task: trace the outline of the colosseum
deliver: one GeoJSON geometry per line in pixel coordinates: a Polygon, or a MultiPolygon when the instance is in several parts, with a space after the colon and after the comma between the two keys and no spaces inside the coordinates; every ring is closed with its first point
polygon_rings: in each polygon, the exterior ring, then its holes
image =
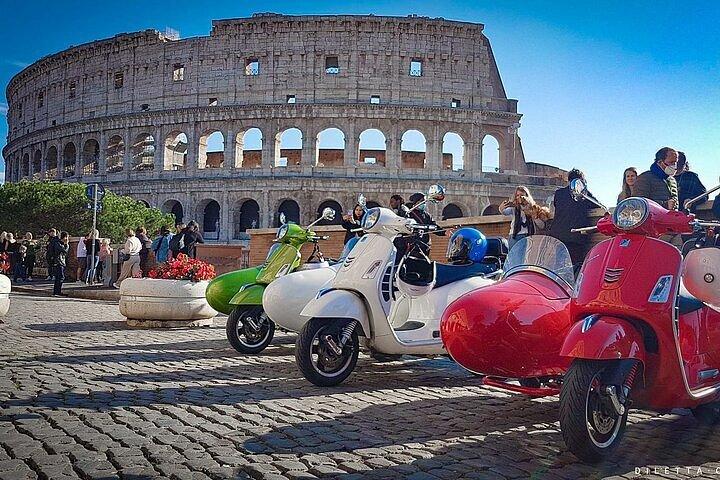
{"type": "Polygon", "coordinates": [[[372,202],[385,204],[393,193],[407,195],[441,182],[449,193],[445,203],[431,211],[437,216],[451,218],[496,213],[498,201],[511,195],[515,185],[527,184],[538,199],[546,199],[563,180],[563,170],[525,160],[518,132],[517,100],[507,98],[489,41],[480,24],[421,17],[341,16],[294,16],[257,13],[253,17],[213,21],[210,36],[180,39],[177,35],[150,30],[126,34],[73,47],[38,60],[12,78],[7,88],[9,134],[4,153],[7,181],[42,180],[101,183],[116,193],[125,194],[174,214],[178,220],[198,219],[208,239],[226,243],[242,237],[245,229],[277,226],[280,212],[300,223],[310,222],[327,205],[339,212],[351,210],[360,191],[372,202]]]}

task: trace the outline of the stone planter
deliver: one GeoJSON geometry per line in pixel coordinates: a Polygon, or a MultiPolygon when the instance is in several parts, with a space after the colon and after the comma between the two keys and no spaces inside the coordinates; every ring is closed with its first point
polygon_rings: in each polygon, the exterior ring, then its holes
{"type": "Polygon", "coordinates": [[[119,306],[121,314],[127,317],[127,324],[132,327],[144,327],[151,328],[199,326],[211,325],[217,312],[209,306],[205,298],[205,292],[208,285],[208,281],[194,282],[183,280],[168,280],[144,278],[128,278],[121,283],[120,290],[120,297],[119,306]]]}
{"type": "Polygon", "coordinates": [[[10,303],[11,281],[7,276],[0,274],[0,317],[6,315],[9,309],[10,303]]]}

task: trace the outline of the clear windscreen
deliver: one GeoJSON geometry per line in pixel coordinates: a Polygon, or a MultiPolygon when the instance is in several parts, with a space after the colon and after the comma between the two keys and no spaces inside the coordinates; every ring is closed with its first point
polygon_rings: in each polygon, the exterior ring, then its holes
{"type": "Polygon", "coordinates": [[[544,270],[550,271],[572,286],[575,281],[571,258],[566,246],[556,238],[548,236],[536,235],[521,239],[510,249],[503,268],[505,273],[521,270],[525,268],[539,267],[544,270]]]}

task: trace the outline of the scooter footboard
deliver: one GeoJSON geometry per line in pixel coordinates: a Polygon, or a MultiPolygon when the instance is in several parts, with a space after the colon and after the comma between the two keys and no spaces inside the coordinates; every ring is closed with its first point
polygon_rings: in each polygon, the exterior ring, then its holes
{"type": "Polygon", "coordinates": [[[644,363],[646,355],[641,332],[628,320],[609,316],[591,315],[574,324],[566,337],[560,352],[560,356],[597,360],[615,360],[633,358],[644,363]]]}
{"type": "Polygon", "coordinates": [[[365,304],[359,296],[352,292],[345,290],[329,290],[319,292],[319,296],[314,299],[307,304],[300,314],[301,316],[309,318],[339,318],[354,319],[358,321],[362,328],[362,334],[366,336],[370,335],[370,331],[368,315],[365,304]]]}

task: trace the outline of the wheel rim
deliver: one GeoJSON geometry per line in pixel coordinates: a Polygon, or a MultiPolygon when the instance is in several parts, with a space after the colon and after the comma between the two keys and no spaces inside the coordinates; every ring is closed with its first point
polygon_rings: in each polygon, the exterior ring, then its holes
{"type": "Polygon", "coordinates": [[[321,339],[328,330],[328,327],[324,326],[315,332],[310,345],[310,355],[311,363],[318,374],[329,378],[338,376],[347,370],[352,360],[354,347],[352,339],[345,344],[341,355],[335,355],[329,347],[326,342],[321,339]]]}
{"type": "Polygon", "coordinates": [[[618,415],[614,412],[608,412],[608,409],[603,407],[603,404],[600,391],[602,384],[599,377],[603,370],[595,373],[591,380],[586,397],[586,426],[590,439],[596,447],[603,449],[607,448],[614,442],[617,437],[622,424],[623,415],[618,415]]]}
{"type": "Polygon", "coordinates": [[[236,338],[241,344],[249,348],[257,347],[267,341],[270,334],[270,327],[269,320],[262,310],[259,312],[250,312],[240,315],[235,330],[236,338]],[[248,320],[256,321],[260,327],[256,330],[252,328],[248,320]]]}

